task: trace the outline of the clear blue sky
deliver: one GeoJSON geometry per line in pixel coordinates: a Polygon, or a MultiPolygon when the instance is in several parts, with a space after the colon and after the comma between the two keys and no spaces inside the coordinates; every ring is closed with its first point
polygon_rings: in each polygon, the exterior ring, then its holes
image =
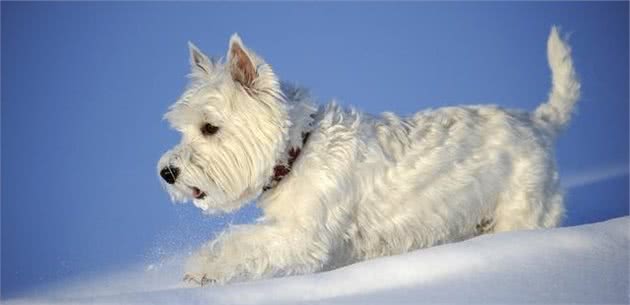
{"type": "MultiPolygon", "coordinates": [[[[166,109],[182,92],[188,71],[187,40],[193,41],[208,54],[224,56],[230,34],[238,32],[246,44],[265,58],[282,78],[308,86],[321,102],[334,98],[374,114],[388,109],[402,114],[452,104],[489,103],[532,110],[545,99],[551,83],[544,48],[550,27],[555,23],[570,34],[576,66],[584,87],[577,116],[558,142],[559,166],[563,175],[607,166],[628,164],[628,3],[358,3],[73,3],[2,3],[1,38],[2,226],[2,294],[6,297],[53,281],[149,260],[198,242],[228,222],[247,222],[259,212],[251,207],[234,215],[209,218],[190,205],[172,205],[159,183],[154,166],[163,152],[180,140],[161,118],[166,109]]],[[[628,214],[628,175],[568,191],[569,224],[585,223],[628,214]]]]}

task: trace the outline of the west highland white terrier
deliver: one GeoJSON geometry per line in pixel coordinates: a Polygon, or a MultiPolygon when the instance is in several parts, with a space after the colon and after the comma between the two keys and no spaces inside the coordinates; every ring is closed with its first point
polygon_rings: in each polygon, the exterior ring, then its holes
{"type": "Polygon", "coordinates": [[[255,199],[265,215],[254,224],[234,226],[203,247],[188,260],[184,280],[202,285],[325,271],[363,260],[466,239],[485,233],[558,226],[564,215],[563,198],[554,159],[554,139],[567,124],[580,93],[569,47],[554,26],[548,38],[547,54],[552,76],[552,86],[548,100],[532,112],[505,109],[491,105],[450,107],[420,112],[403,118],[390,112],[375,116],[332,103],[317,107],[304,89],[281,84],[269,64],[245,46],[236,33],[231,37],[226,60],[212,60],[190,43],[191,82],[181,97],[164,116],[182,135],[181,143],[163,155],[158,165],[158,172],[174,201],[191,201],[207,213],[232,211],[255,199]]]}

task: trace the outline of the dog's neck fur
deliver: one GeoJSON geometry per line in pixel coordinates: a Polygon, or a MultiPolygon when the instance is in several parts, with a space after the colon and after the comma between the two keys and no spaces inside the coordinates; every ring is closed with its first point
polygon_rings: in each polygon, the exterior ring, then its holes
{"type": "Polygon", "coordinates": [[[288,135],[289,137],[285,151],[274,167],[273,174],[269,181],[263,188],[263,192],[275,187],[284,177],[290,173],[293,163],[297,160],[313,129],[315,113],[317,112],[317,107],[312,103],[311,98],[305,89],[286,83],[281,83],[281,89],[286,100],[289,110],[289,119],[291,123],[289,129],[288,135]]]}

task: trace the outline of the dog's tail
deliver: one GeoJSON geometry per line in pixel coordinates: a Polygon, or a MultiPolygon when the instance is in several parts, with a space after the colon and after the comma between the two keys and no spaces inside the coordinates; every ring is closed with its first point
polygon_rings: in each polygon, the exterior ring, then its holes
{"type": "Polygon", "coordinates": [[[567,43],[561,38],[557,27],[553,25],[547,43],[547,53],[548,61],[552,74],[552,87],[547,102],[541,105],[534,111],[534,118],[552,134],[555,135],[563,129],[568,123],[571,117],[574,107],[580,96],[580,84],[576,76],[571,55],[571,49],[567,43]]]}

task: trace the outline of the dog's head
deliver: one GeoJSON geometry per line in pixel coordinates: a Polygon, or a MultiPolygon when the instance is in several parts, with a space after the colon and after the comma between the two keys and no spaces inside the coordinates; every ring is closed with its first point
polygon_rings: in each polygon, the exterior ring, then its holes
{"type": "Polygon", "coordinates": [[[190,83],[180,98],[169,110],[164,117],[182,136],[180,143],[162,156],[158,164],[158,172],[173,200],[184,201],[191,199],[196,206],[209,212],[234,210],[259,195],[263,187],[272,175],[274,165],[280,154],[285,151],[289,124],[287,105],[280,89],[278,80],[271,67],[244,45],[236,33],[230,39],[228,52],[225,60],[213,61],[193,45],[189,43],[191,68],[190,83]]]}

